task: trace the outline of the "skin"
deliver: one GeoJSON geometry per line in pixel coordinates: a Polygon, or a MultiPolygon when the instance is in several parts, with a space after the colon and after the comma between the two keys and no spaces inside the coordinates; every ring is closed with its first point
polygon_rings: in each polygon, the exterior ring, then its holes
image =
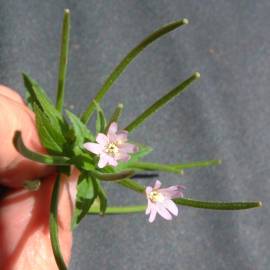
{"type": "Polygon", "coordinates": [[[37,152],[46,153],[46,151],[40,143],[37,131],[35,125],[35,118],[34,114],[26,105],[22,99],[17,93],[6,87],[0,85],[0,131],[0,139],[1,143],[0,152],[0,184],[10,187],[17,188],[23,187],[23,183],[27,180],[29,180],[41,177],[47,176],[53,172],[54,168],[30,161],[21,156],[13,146],[12,139],[16,130],[20,130],[22,132],[22,136],[25,143],[29,148],[37,152]]]}
{"type": "MultiPolygon", "coordinates": [[[[7,270],[19,269],[23,270],[40,269],[58,269],[53,256],[49,235],[49,212],[51,195],[56,174],[54,168],[45,166],[25,159],[15,150],[12,144],[12,138],[15,130],[21,130],[26,145],[33,150],[45,153],[45,149],[41,146],[35,126],[35,119],[33,113],[27,108],[22,99],[17,93],[4,86],[0,86],[0,138],[2,143],[0,150],[0,183],[9,187],[17,188],[5,194],[4,198],[0,198],[0,269],[7,270]],[[31,191],[21,188],[25,180],[35,179],[36,178],[41,178],[42,182],[38,191],[31,191]]],[[[58,205],[59,237],[61,248],[65,262],[68,264],[70,258],[72,242],[72,234],[70,228],[70,224],[74,202],[74,197],[78,173],[75,169],[70,177],[62,179],[58,205]]]]}

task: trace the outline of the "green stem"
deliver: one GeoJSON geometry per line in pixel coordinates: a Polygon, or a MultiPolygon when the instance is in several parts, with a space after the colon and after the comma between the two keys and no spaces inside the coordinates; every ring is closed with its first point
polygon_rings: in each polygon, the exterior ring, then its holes
{"type": "Polygon", "coordinates": [[[49,224],[50,230],[50,238],[54,256],[59,270],[67,270],[61,251],[58,236],[58,225],[57,218],[58,198],[60,186],[60,174],[58,174],[55,181],[51,199],[50,214],[49,224]]]}
{"type": "MultiPolygon", "coordinates": [[[[94,99],[96,102],[100,102],[101,100],[113,84],[127,67],[129,64],[140,52],[154,41],[160,37],[171,31],[172,31],[177,28],[188,23],[188,19],[184,19],[169,24],[162,27],[151,34],[147,37],[128,53],[116,67],[106,80],[94,99]]],[[[81,119],[83,123],[87,123],[89,120],[94,111],[95,107],[93,101],[91,102],[90,102],[86,110],[82,115],[81,119]]]]}
{"type": "Polygon", "coordinates": [[[13,142],[14,146],[19,153],[25,157],[31,160],[45,164],[50,165],[68,165],[70,161],[71,160],[67,157],[59,156],[53,156],[42,154],[29,150],[25,145],[22,139],[22,136],[20,131],[16,131],[13,138],[13,142]]]}
{"type": "Polygon", "coordinates": [[[64,99],[64,91],[66,75],[68,60],[69,45],[70,27],[70,12],[67,8],[64,12],[64,16],[63,21],[62,30],[61,49],[59,62],[58,81],[57,94],[56,109],[60,112],[62,111],[64,99]]]}
{"type": "Polygon", "coordinates": [[[197,71],[189,78],[182,83],[180,84],[165,95],[154,103],[127,126],[125,129],[126,130],[130,132],[132,131],[140,125],[148,118],[154,113],[162,107],[172,99],[184,91],[193,81],[198,79],[199,77],[200,79],[200,75],[197,71]]]}
{"type": "MultiPolygon", "coordinates": [[[[144,212],[146,208],[146,205],[137,205],[135,206],[117,206],[107,207],[105,213],[103,214],[109,215],[126,214],[137,213],[144,212]]],[[[95,215],[100,214],[100,210],[99,207],[91,207],[88,213],[89,214],[95,215]]]]}

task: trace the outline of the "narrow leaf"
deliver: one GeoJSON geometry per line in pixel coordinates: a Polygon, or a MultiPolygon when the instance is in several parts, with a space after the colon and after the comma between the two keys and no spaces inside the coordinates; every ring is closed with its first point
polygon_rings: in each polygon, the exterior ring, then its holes
{"type": "Polygon", "coordinates": [[[57,175],[53,190],[51,199],[50,212],[49,224],[50,230],[50,238],[54,256],[59,270],[67,270],[61,251],[61,250],[58,237],[58,216],[57,212],[58,206],[58,198],[60,186],[60,175],[57,175]]]}
{"type": "Polygon", "coordinates": [[[191,163],[183,164],[171,164],[171,166],[172,166],[179,169],[189,169],[194,168],[207,167],[212,166],[219,165],[223,162],[220,160],[209,160],[207,161],[200,161],[191,163]]]}
{"type": "Polygon", "coordinates": [[[104,215],[106,211],[107,207],[107,197],[106,193],[99,180],[97,180],[98,190],[98,195],[100,207],[99,205],[99,213],[102,215],[104,215]]]}
{"type": "Polygon", "coordinates": [[[16,131],[14,136],[13,141],[14,146],[19,153],[25,157],[31,160],[42,163],[50,165],[69,165],[69,163],[70,159],[66,157],[62,156],[52,156],[38,153],[30,150],[25,146],[23,142],[21,133],[20,131],[16,131]]]}
{"type": "MultiPolygon", "coordinates": [[[[119,77],[124,70],[126,69],[130,62],[132,62],[139,53],[149,45],[160,37],[177,28],[188,23],[188,19],[184,19],[169,24],[162,27],[157,30],[151,34],[147,37],[129,52],[116,67],[106,80],[94,99],[96,102],[100,102],[104,96],[108,91],[113,84],[119,77]]],[[[93,100],[89,104],[85,112],[83,113],[81,118],[82,122],[87,123],[94,111],[95,107],[93,100]]]]}
{"type": "Polygon", "coordinates": [[[197,80],[200,76],[201,75],[197,72],[192,75],[192,76],[176,87],[164,96],[158,100],[147,109],[134,120],[124,129],[130,132],[132,131],[140,125],[148,118],[175,97],[184,91],[193,81],[197,80]]]}
{"type": "Polygon", "coordinates": [[[68,61],[69,42],[70,28],[70,12],[67,8],[64,12],[64,18],[63,20],[62,31],[61,48],[59,64],[58,79],[57,96],[56,107],[59,112],[61,112],[63,107],[64,99],[64,90],[66,77],[66,73],[68,61]]]}
{"type": "Polygon", "coordinates": [[[209,201],[200,201],[188,198],[176,198],[178,199],[174,199],[174,203],[182,205],[197,208],[209,209],[214,210],[241,210],[260,207],[263,205],[260,201],[248,202],[229,202],[209,201]]]}

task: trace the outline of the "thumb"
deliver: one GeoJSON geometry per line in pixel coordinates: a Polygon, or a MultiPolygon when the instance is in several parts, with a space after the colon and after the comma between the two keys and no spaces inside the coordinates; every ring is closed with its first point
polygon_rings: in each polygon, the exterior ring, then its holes
{"type": "Polygon", "coordinates": [[[13,145],[12,139],[16,130],[20,130],[25,144],[31,149],[38,152],[45,153],[45,149],[41,145],[38,134],[36,129],[34,113],[27,107],[20,96],[12,90],[4,86],[0,86],[0,139],[1,143],[0,152],[0,184],[12,187],[22,187],[25,180],[30,180],[48,175],[55,169],[26,159],[17,152],[13,145]]]}

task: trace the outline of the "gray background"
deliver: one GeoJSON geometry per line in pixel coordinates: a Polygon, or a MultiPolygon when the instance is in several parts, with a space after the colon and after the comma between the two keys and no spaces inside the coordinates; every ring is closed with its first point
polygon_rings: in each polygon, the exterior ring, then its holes
{"type": "MultiPolygon", "coordinates": [[[[270,134],[269,122],[270,118],[270,68],[270,2],[249,0],[235,1],[194,0],[168,1],[88,1],[43,1],[29,0],[21,1],[1,1],[0,6],[0,82],[24,93],[20,75],[22,71],[29,73],[54,97],[55,93],[60,28],[64,8],[70,8],[72,13],[71,45],[66,98],[67,107],[78,113],[84,109],[111,70],[132,47],[153,30],[168,22],[185,17],[190,20],[190,24],[173,32],[152,45],[132,64],[106,97],[102,104],[108,115],[119,101],[127,105],[121,123],[125,125],[155,100],[195,71],[199,71],[203,77],[189,88],[190,89],[153,117],[132,135],[133,140],[153,146],[156,151],[146,159],[161,162],[183,162],[216,158],[223,159],[223,165],[213,168],[192,170],[181,176],[163,174],[159,177],[166,185],[181,183],[187,186],[186,196],[208,200],[263,200],[264,208],[239,212],[217,212],[183,207],[181,216],[168,223],[160,219],[150,226],[144,214],[118,217],[90,217],[84,220],[74,235],[73,255],[70,269],[118,269],[168,269],[172,270],[217,269],[269,270],[270,226],[269,216],[270,134]]],[[[144,197],[109,184],[108,188],[112,203],[132,204],[144,202],[144,197]]]]}

